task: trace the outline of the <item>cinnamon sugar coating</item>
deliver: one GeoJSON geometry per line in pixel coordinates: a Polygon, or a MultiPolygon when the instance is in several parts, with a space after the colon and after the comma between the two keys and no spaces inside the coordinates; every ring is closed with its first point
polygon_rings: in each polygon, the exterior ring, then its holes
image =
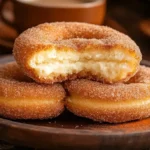
{"type": "Polygon", "coordinates": [[[34,81],[22,73],[22,72],[18,66],[15,62],[10,63],[6,64],[0,66],[0,115],[7,118],[16,119],[41,119],[52,118],[57,116],[63,111],[64,107],[64,102],[63,100],[65,96],[65,92],[63,88],[60,84],[48,85],[35,83],[34,81]]]}
{"type": "Polygon", "coordinates": [[[68,110],[79,116],[85,117],[97,121],[101,121],[113,123],[125,122],[128,121],[142,119],[150,116],[150,68],[142,66],[140,66],[140,68],[136,75],[127,82],[126,83],[108,84],[102,84],[102,83],[84,79],[80,79],[72,81],[66,82],[65,85],[66,89],[68,90],[69,94],[68,98],[66,100],[66,106],[68,110]]]}
{"type": "MultiPolygon", "coordinates": [[[[142,57],[139,48],[134,41],[129,38],[128,36],[121,33],[108,27],[104,26],[93,25],[85,23],[81,23],[69,22],[71,23],[63,22],[56,23],[45,23],[29,29],[22,33],[15,41],[13,50],[14,56],[17,62],[20,66],[24,73],[36,81],[42,83],[48,83],[61,82],[66,80],[70,80],[78,78],[87,78],[105,82],[112,83],[126,81],[132,77],[137,71],[140,62],[142,57]],[[45,72],[43,70],[44,66],[40,71],[35,70],[35,68],[30,66],[34,64],[32,61],[35,55],[41,52],[49,51],[50,52],[54,50],[55,48],[56,52],[65,52],[67,56],[69,51],[70,52],[81,54],[85,52],[90,53],[94,51],[99,53],[104,52],[108,53],[115,50],[124,54],[128,56],[134,60],[129,60],[125,59],[118,61],[118,64],[122,62],[126,65],[131,62],[128,66],[122,66],[125,68],[129,66],[133,66],[132,70],[127,70],[125,75],[120,77],[120,76],[113,79],[109,79],[108,77],[96,72],[93,72],[91,69],[86,71],[84,69],[80,71],[74,71],[71,69],[67,70],[72,70],[71,73],[64,74],[60,73],[54,74],[54,77],[52,78],[53,73],[48,75],[40,74],[40,72],[45,72]]],[[[106,59],[110,57],[106,57],[106,58],[99,61],[107,62],[111,61],[113,62],[117,60],[106,59]]],[[[59,56],[58,55],[54,61],[59,62],[59,56]]],[[[84,61],[85,65],[89,60],[88,59],[84,61]]],[[[51,58],[49,63],[46,67],[51,63],[51,58]]],[[[63,60],[60,64],[64,64],[63,60]]],[[[34,65],[38,65],[37,61],[34,65]]],[[[103,72],[103,70],[99,70],[99,72],[103,72]]],[[[45,65],[45,60],[42,65],[45,65]]],[[[73,62],[74,65],[77,62],[73,62]]],[[[68,60],[71,62],[73,60],[68,60]]],[[[58,70],[57,68],[53,70],[58,70]]],[[[120,70],[120,68],[117,69],[120,70]]]]}

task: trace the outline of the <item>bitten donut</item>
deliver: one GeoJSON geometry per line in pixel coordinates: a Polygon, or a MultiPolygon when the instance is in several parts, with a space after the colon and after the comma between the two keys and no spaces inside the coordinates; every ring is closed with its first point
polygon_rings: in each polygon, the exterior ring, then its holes
{"type": "Polygon", "coordinates": [[[65,92],[62,86],[59,84],[50,85],[38,84],[23,74],[20,70],[15,62],[11,63],[5,64],[2,66],[0,66],[0,116],[2,116],[6,118],[15,119],[41,119],[52,118],[58,116],[64,109],[64,102],[63,100],[65,96],[65,92]]]}
{"type": "Polygon", "coordinates": [[[21,34],[15,41],[13,50],[14,56],[17,62],[21,67],[24,72],[30,77],[36,81],[42,83],[48,83],[61,82],[66,80],[70,80],[78,78],[85,78],[104,82],[109,83],[114,83],[119,82],[126,81],[130,78],[137,72],[139,64],[141,60],[141,54],[138,46],[127,36],[119,32],[108,27],[88,24],[86,23],[71,23],[60,22],[56,23],[45,23],[29,29],[21,34]]]}
{"type": "Polygon", "coordinates": [[[107,84],[103,84],[99,82],[92,81],[84,79],[80,79],[72,81],[66,82],[65,86],[69,93],[69,95],[67,99],[66,100],[66,106],[68,110],[79,116],[88,118],[94,120],[94,121],[114,123],[119,123],[124,122],[141,119],[145,118],[150,116],[150,68],[144,67],[140,67],[140,69],[138,73],[127,83],[107,84]]]}

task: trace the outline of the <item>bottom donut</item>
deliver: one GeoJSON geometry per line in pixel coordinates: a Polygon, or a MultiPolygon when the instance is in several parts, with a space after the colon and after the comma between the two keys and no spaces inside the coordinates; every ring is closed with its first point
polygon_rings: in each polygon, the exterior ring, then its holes
{"type": "Polygon", "coordinates": [[[0,67],[0,116],[7,118],[14,119],[44,119],[53,118],[59,115],[63,112],[64,108],[64,105],[65,91],[61,85],[59,84],[48,85],[44,84],[40,84],[36,83],[32,80],[23,74],[15,62],[11,63],[5,64],[4,65],[0,67]]]}
{"type": "Polygon", "coordinates": [[[119,123],[146,118],[150,116],[150,68],[142,66],[141,66],[138,73],[126,83],[119,83],[111,85],[109,84],[102,84],[102,83],[84,79],[69,81],[65,83],[65,87],[68,91],[69,95],[66,99],[66,105],[67,109],[76,115],[83,117],[84,117],[100,122],[119,123]]]}

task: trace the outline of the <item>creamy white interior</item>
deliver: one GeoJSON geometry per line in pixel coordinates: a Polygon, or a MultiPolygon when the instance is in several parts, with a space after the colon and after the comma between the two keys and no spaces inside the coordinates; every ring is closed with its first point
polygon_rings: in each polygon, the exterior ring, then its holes
{"type": "Polygon", "coordinates": [[[127,53],[124,52],[120,50],[103,51],[99,52],[93,51],[80,52],[70,51],[57,51],[55,49],[51,50],[48,50],[37,53],[30,59],[29,63],[30,67],[36,71],[39,75],[39,77],[49,78],[52,79],[54,74],[57,75],[65,75],[69,74],[78,73],[83,70],[88,72],[92,72],[94,76],[95,75],[98,75],[103,78],[107,78],[111,80],[115,79],[116,78],[121,78],[119,79],[125,78],[128,73],[133,71],[133,64],[134,66],[136,60],[127,53]]]}

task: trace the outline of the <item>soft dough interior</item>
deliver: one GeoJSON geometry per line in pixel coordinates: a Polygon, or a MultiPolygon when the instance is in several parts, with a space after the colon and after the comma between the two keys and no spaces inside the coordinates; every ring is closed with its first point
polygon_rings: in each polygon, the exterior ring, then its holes
{"type": "Polygon", "coordinates": [[[89,74],[98,76],[98,78],[106,79],[110,81],[120,80],[126,78],[127,75],[135,71],[135,67],[137,62],[135,58],[128,52],[125,52],[121,50],[102,50],[101,51],[93,50],[80,52],[68,50],[61,50],[51,49],[53,50],[49,50],[41,51],[33,55],[29,62],[29,66],[38,74],[39,78],[51,79],[52,80],[58,76],[63,76],[80,73],[81,71],[89,74]]]}

